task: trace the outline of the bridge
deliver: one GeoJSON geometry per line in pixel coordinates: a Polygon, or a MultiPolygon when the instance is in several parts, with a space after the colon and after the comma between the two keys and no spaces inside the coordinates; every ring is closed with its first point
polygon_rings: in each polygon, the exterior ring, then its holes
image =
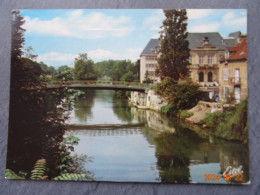
{"type": "MultiPolygon", "coordinates": [[[[109,90],[120,90],[137,91],[144,92],[149,89],[150,89],[155,85],[153,84],[142,83],[136,82],[114,81],[107,81],[87,80],[73,80],[69,81],[54,81],[46,82],[46,84],[47,88],[51,89],[60,88],[64,87],[81,89],[84,88],[102,89],[109,90]]],[[[207,87],[199,87],[198,91],[204,92],[215,91],[219,90],[217,86],[209,86],[207,87]]]]}
{"type": "Polygon", "coordinates": [[[147,84],[135,82],[112,81],[107,81],[85,80],[75,80],[71,81],[55,81],[47,82],[46,84],[47,88],[52,89],[64,87],[75,88],[79,89],[84,88],[102,89],[113,90],[119,90],[138,91],[143,92],[147,89],[148,89],[152,86],[151,84],[147,84]]]}

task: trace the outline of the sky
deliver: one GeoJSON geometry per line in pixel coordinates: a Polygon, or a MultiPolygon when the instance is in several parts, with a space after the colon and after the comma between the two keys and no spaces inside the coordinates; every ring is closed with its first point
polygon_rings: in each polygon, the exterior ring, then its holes
{"type": "MultiPolygon", "coordinates": [[[[158,38],[161,24],[165,17],[162,10],[158,9],[104,9],[72,10],[74,9],[66,10],[39,10],[21,10],[21,14],[25,20],[23,27],[26,31],[25,34],[25,48],[32,46],[33,50],[32,54],[38,54],[37,61],[42,61],[50,66],[58,67],[62,65],[67,65],[73,67],[74,59],[80,53],[87,53],[90,59],[96,62],[111,59],[128,59],[134,62],[139,59],[141,53],[151,38],[158,38]]],[[[230,32],[240,31],[245,35],[247,32],[247,9],[187,9],[188,18],[188,22],[187,32],[219,32],[223,37],[227,37],[230,32]]]]}

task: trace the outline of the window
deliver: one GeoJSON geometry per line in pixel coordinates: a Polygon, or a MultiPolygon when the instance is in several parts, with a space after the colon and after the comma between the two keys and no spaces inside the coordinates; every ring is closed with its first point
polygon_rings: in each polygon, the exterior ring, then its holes
{"type": "Polygon", "coordinates": [[[156,66],[156,64],[146,64],[146,68],[155,68],[156,66]]]}
{"type": "Polygon", "coordinates": [[[148,76],[150,77],[154,77],[155,75],[155,71],[148,71],[148,76]]]}
{"type": "Polygon", "coordinates": [[[211,64],[209,65],[213,64],[213,56],[208,56],[208,64],[211,64]]]}
{"type": "Polygon", "coordinates": [[[153,61],[157,59],[157,56],[146,56],[146,60],[151,61],[153,61]]]}
{"type": "Polygon", "coordinates": [[[228,87],[224,87],[224,97],[227,98],[229,94],[229,88],[228,87]]]}
{"type": "Polygon", "coordinates": [[[192,56],[189,56],[189,63],[192,64],[192,56]]]}
{"type": "Polygon", "coordinates": [[[203,63],[203,56],[199,56],[199,64],[202,65],[203,63]]]}
{"type": "Polygon", "coordinates": [[[208,75],[208,82],[213,82],[213,76],[212,72],[209,72],[208,75]]]}
{"type": "Polygon", "coordinates": [[[223,80],[226,80],[227,81],[229,77],[229,69],[225,68],[223,70],[223,80]]]}
{"type": "Polygon", "coordinates": [[[201,72],[199,74],[199,82],[204,82],[204,74],[205,73],[201,72]]]}

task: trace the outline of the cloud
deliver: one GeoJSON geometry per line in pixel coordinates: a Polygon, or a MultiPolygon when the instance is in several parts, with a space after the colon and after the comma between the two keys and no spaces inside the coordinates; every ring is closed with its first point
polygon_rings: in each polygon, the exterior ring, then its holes
{"type": "Polygon", "coordinates": [[[155,39],[159,39],[160,35],[161,34],[155,34],[150,38],[155,39]]]}
{"type": "Polygon", "coordinates": [[[99,61],[103,60],[112,59],[125,60],[123,59],[135,61],[139,58],[140,54],[141,53],[143,48],[128,48],[120,52],[113,52],[109,50],[98,49],[96,50],[89,51],[87,52],[90,58],[94,60],[95,61],[99,61]]]}
{"type": "Polygon", "coordinates": [[[96,50],[94,50],[87,52],[89,57],[94,60],[97,60],[112,59],[116,58],[120,55],[118,54],[108,50],[98,49],[96,50]]]}
{"type": "Polygon", "coordinates": [[[222,18],[223,24],[228,26],[237,27],[246,26],[247,22],[247,18],[246,16],[239,18],[236,17],[234,13],[235,12],[229,12],[225,14],[222,18]]]}
{"type": "Polygon", "coordinates": [[[84,39],[96,39],[111,36],[117,37],[121,37],[126,35],[130,33],[134,28],[132,25],[132,21],[130,17],[122,16],[115,17],[106,15],[102,13],[96,12],[85,15],[82,10],[72,11],[67,13],[64,17],[57,17],[50,20],[41,20],[38,18],[33,18],[33,19],[28,16],[24,17],[26,22],[23,27],[27,30],[28,33],[33,33],[58,36],[73,37],[84,39]]]}
{"type": "MultiPolygon", "coordinates": [[[[147,27],[151,30],[156,31],[160,31],[160,26],[162,25],[162,21],[163,21],[165,17],[163,11],[164,10],[155,10],[153,14],[154,15],[152,15],[148,17],[144,20],[143,25],[147,27]]],[[[213,12],[212,11],[211,9],[187,9],[187,15],[189,20],[200,19],[209,15],[213,12]]]]}
{"type": "Polygon", "coordinates": [[[214,23],[212,24],[207,24],[197,25],[191,26],[189,32],[217,32],[219,30],[220,24],[218,23],[214,23]]]}
{"type": "Polygon", "coordinates": [[[125,59],[129,59],[133,61],[137,61],[135,60],[139,59],[141,53],[143,49],[144,48],[128,48],[126,51],[125,59]]]}
{"type": "Polygon", "coordinates": [[[37,60],[38,62],[42,61],[47,64],[50,65],[56,66],[64,65],[64,64],[72,66],[72,64],[74,60],[78,55],[78,54],[61,53],[59,52],[47,52],[49,53],[40,54],[38,55],[37,60]]]}
{"type": "Polygon", "coordinates": [[[207,16],[211,14],[212,12],[212,10],[208,9],[188,9],[187,11],[188,19],[199,19],[207,16]]]}
{"type": "Polygon", "coordinates": [[[155,31],[159,31],[160,29],[161,24],[162,26],[162,20],[163,22],[164,18],[163,10],[155,10],[153,14],[145,19],[143,23],[144,26],[149,27],[149,29],[155,31]]]}
{"type": "Polygon", "coordinates": [[[71,59],[74,60],[74,58],[78,55],[74,54],[68,54],[56,52],[51,52],[47,53],[38,55],[38,61],[62,61],[60,62],[71,60],[71,59]]]}
{"type": "MultiPolygon", "coordinates": [[[[139,59],[140,53],[142,52],[143,48],[128,48],[119,52],[115,52],[108,50],[99,49],[88,51],[85,52],[87,53],[89,58],[96,62],[99,61],[111,59],[120,60],[124,60],[124,59],[133,61],[133,62],[139,59]]],[[[49,65],[59,66],[65,64],[73,66],[74,59],[79,55],[77,54],[72,54],[56,52],[47,52],[49,53],[39,54],[37,60],[38,62],[42,61],[49,65]]]]}

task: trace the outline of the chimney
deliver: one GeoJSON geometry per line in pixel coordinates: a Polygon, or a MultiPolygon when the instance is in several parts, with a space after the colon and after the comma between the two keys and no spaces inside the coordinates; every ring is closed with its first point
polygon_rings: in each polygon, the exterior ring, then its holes
{"type": "Polygon", "coordinates": [[[241,43],[247,36],[248,35],[244,35],[241,33],[239,37],[237,39],[237,43],[241,43]]]}

